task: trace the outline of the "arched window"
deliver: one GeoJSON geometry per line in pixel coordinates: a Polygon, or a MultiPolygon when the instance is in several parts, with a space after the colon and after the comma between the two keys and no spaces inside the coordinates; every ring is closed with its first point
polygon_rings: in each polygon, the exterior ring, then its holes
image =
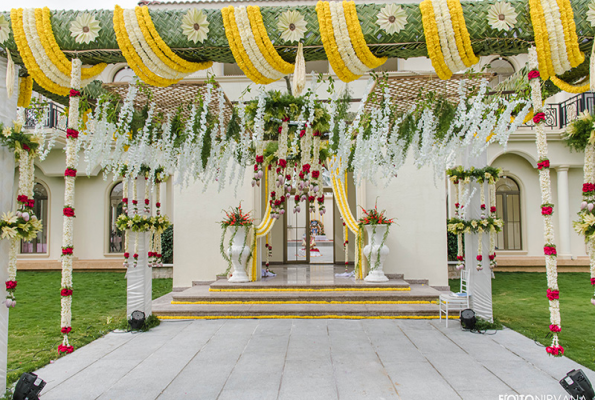
{"type": "Polygon", "coordinates": [[[128,67],[125,67],[116,72],[113,78],[113,82],[132,82],[134,78],[134,71],[128,67]]]}
{"type": "Polygon", "coordinates": [[[41,220],[43,228],[31,242],[21,241],[21,254],[42,254],[47,253],[47,243],[48,221],[48,191],[41,183],[35,183],[33,193],[34,191],[34,197],[35,202],[33,210],[37,218],[41,220]]]}
{"type": "Polygon", "coordinates": [[[123,205],[122,201],[123,197],[123,183],[119,181],[112,189],[110,193],[109,204],[110,204],[109,221],[109,253],[122,253],[124,250],[124,232],[117,229],[116,222],[118,218],[123,212],[123,205]]]}
{"type": "Polygon", "coordinates": [[[494,87],[501,83],[515,73],[514,65],[504,58],[496,58],[490,62],[487,71],[491,73],[495,73],[496,75],[490,83],[490,87],[494,87]]]}
{"type": "Polygon", "coordinates": [[[522,250],[522,244],[521,208],[520,199],[520,189],[518,184],[512,179],[508,177],[504,177],[496,183],[496,198],[497,214],[504,222],[504,226],[502,230],[498,235],[497,240],[497,248],[501,250],[522,250]]]}

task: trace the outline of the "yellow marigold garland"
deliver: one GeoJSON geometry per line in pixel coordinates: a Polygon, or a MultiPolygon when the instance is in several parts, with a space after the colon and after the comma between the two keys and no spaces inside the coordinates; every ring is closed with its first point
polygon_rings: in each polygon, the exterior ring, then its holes
{"type": "Polygon", "coordinates": [[[275,49],[268,35],[258,6],[247,6],[247,12],[249,19],[251,28],[260,51],[270,65],[278,71],[286,75],[294,72],[295,65],[287,62],[281,58],[275,49]]]}
{"type": "Polygon", "coordinates": [[[211,61],[194,63],[183,59],[174,53],[171,49],[163,40],[156,29],[149,13],[148,7],[144,6],[145,7],[136,7],[135,11],[139,25],[145,39],[155,54],[170,68],[183,73],[191,73],[211,67],[214,63],[211,61]]]}
{"type": "Polygon", "coordinates": [[[29,74],[28,76],[19,78],[19,94],[17,102],[17,106],[25,108],[29,107],[30,102],[32,93],[33,81],[32,77],[29,74]]]}
{"type": "Polygon", "coordinates": [[[439,78],[444,80],[449,79],[452,75],[452,73],[446,64],[441,49],[435,16],[431,0],[425,0],[420,3],[420,9],[422,16],[422,20],[428,55],[435,70],[439,78]]]}
{"type": "Polygon", "coordinates": [[[250,60],[242,44],[238,28],[235,22],[235,15],[233,6],[229,6],[224,8],[221,10],[225,31],[232,53],[237,64],[251,81],[260,84],[267,84],[273,82],[273,80],[265,77],[256,69],[250,60]]]}
{"type": "Polygon", "coordinates": [[[537,49],[538,62],[540,75],[543,80],[555,75],[554,69],[551,57],[551,53],[548,33],[545,21],[544,12],[540,0],[529,0],[531,21],[533,26],[536,50],[537,49]]]}
{"type": "Polygon", "coordinates": [[[369,49],[365,40],[357,14],[355,3],[352,1],[343,1],[342,4],[352,45],[359,59],[370,69],[376,68],[386,63],[387,57],[376,57],[369,49]]]}
{"type": "Polygon", "coordinates": [[[447,0],[447,3],[450,13],[457,46],[460,56],[464,64],[469,67],[479,62],[479,58],[474,53],[471,45],[470,36],[467,30],[462,7],[459,0],[447,0]]]}
{"type": "Polygon", "coordinates": [[[64,96],[68,95],[69,89],[56,84],[48,78],[40,68],[35,59],[28,45],[23,26],[23,8],[11,9],[11,17],[14,39],[24,64],[32,78],[42,87],[52,93],[64,96]]]}
{"type": "Polygon", "coordinates": [[[134,49],[127,33],[126,30],[123,17],[123,9],[116,4],[113,17],[114,30],[116,34],[116,38],[123,55],[127,61],[128,64],[142,81],[153,86],[162,87],[166,87],[176,83],[181,79],[172,80],[161,77],[150,70],[142,61],[134,49]]]}
{"type": "MultiPolygon", "coordinates": [[[[43,47],[51,62],[65,75],[70,77],[72,67],[70,62],[61,50],[55,39],[51,23],[51,13],[49,7],[45,7],[42,9],[39,8],[35,9],[35,17],[38,33],[43,47]]],[[[81,79],[84,80],[90,79],[98,75],[106,68],[107,64],[105,63],[101,63],[89,68],[81,68],[81,79]]]]}
{"type": "Polygon", "coordinates": [[[321,37],[326,54],[333,70],[342,81],[347,82],[353,81],[359,78],[360,76],[353,74],[347,67],[339,54],[334,35],[334,30],[332,26],[330,8],[329,3],[325,1],[319,1],[316,6],[318,20],[321,37]]]}
{"type": "Polygon", "coordinates": [[[550,76],[549,80],[550,79],[553,84],[562,90],[569,93],[573,93],[577,94],[586,92],[590,90],[590,84],[588,83],[584,85],[580,86],[575,86],[565,82],[555,76],[550,76]]]}
{"type": "Polygon", "coordinates": [[[574,20],[574,15],[571,4],[569,0],[556,0],[560,10],[562,23],[564,30],[564,37],[569,60],[571,67],[575,68],[583,62],[585,58],[584,54],[580,51],[577,34],[576,33],[576,26],[574,20]]]}

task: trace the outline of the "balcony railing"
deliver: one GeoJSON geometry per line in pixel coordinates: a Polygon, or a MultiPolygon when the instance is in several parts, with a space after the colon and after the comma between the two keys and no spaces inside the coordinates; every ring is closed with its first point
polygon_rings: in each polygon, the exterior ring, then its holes
{"type": "MultiPolygon", "coordinates": [[[[560,130],[564,129],[583,112],[587,111],[592,115],[595,109],[595,93],[591,92],[584,92],[586,93],[579,94],[561,103],[547,104],[544,111],[545,115],[545,126],[553,130],[560,130]]],[[[531,122],[524,126],[532,128],[534,124],[531,122]]]]}
{"type": "MultiPolygon", "coordinates": [[[[60,115],[64,114],[64,108],[62,105],[54,103],[49,103],[47,107],[47,112],[43,118],[42,125],[43,128],[51,128],[66,131],[67,123],[65,118],[60,119],[60,115]]],[[[25,120],[25,128],[34,129],[37,122],[36,117],[37,110],[33,108],[29,109],[26,109],[25,120]]]]}

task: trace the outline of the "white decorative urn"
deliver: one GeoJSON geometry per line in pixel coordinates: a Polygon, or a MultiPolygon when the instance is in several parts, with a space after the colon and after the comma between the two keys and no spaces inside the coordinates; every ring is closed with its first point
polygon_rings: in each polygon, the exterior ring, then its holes
{"type": "Polygon", "coordinates": [[[227,249],[227,254],[231,259],[232,267],[232,275],[228,280],[228,282],[233,282],[238,283],[249,282],[250,280],[245,270],[247,258],[249,257],[250,250],[246,238],[249,227],[238,227],[234,230],[235,234],[232,240],[231,246],[227,249]]]}
{"type": "Polygon", "coordinates": [[[386,258],[389,253],[389,248],[383,243],[386,236],[389,225],[387,224],[383,224],[381,225],[367,225],[365,226],[369,240],[367,245],[363,248],[363,255],[367,258],[369,266],[369,272],[364,280],[368,282],[385,282],[389,280],[385,275],[383,269],[383,265],[386,258]]]}

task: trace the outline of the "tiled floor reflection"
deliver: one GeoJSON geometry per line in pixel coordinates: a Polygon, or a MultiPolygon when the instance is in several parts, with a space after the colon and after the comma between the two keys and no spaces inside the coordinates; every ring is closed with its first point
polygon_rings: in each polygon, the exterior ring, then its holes
{"type": "Polygon", "coordinates": [[[295,265],[275,266],[271,269],[278,275],[275,277],[265,278],[261,281],[278,284],[334,284],[336,279],[343,280],[350,278],[335,278],[335,272],[343,272],[340,267],[338,268],[333,265],[299,265],[295,265]]]}
{"type": "MultiPolygon", "coordinates": [[[[326,242],[321,242],[316,245],[317,251],[312,251],[310,257],[310,263],[321,264],[333,264],[334,260],[333,247],[333,241],[326,242]]],[[[289,242],[287,245],[287,257],[288,261],[295,261],[306,262],[306,251],[303,247],[303,243],[289,242]]]]}

